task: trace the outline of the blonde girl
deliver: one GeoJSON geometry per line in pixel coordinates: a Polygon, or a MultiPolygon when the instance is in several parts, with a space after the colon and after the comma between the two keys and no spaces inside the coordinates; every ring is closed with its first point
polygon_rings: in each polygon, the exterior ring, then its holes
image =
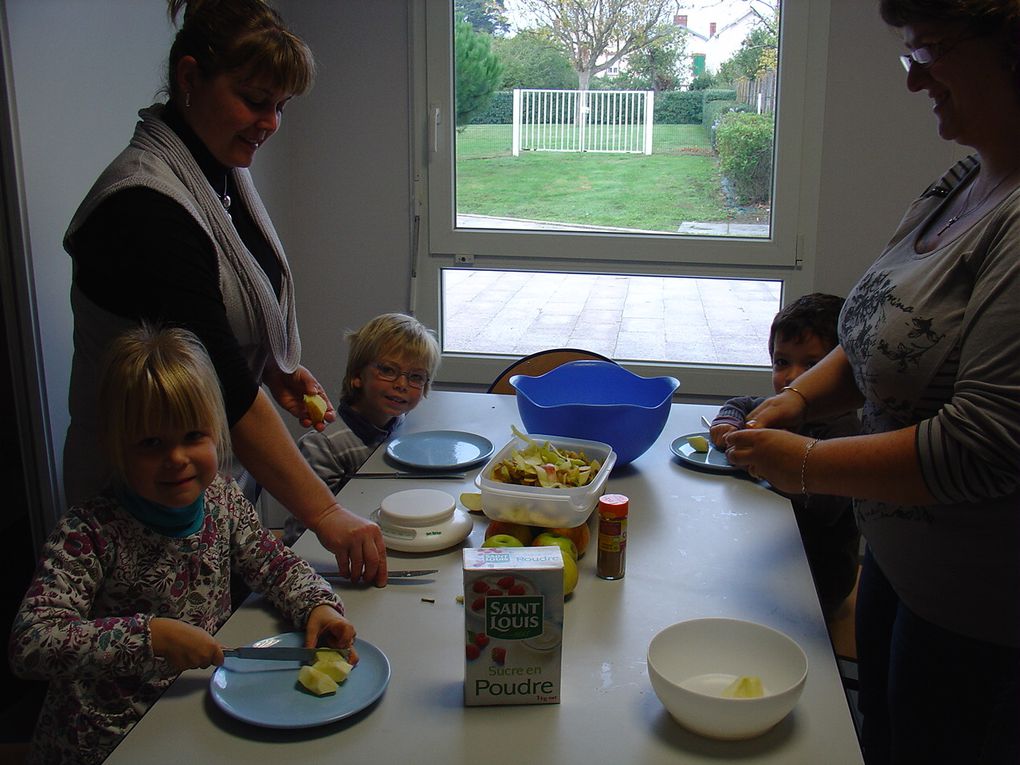
{"type": "Polygon", "coordinates": [[[184,329],[157,329],[144,325],[120,335],[109,348],[99,385],[100,443],[113,470],[113,481],[98,497],[68,510],[46,542],[37,571],[15,619],[10,646],[11,663],[18,675],[50,682],[28,758],[33,763],[97,763],[102,761],[180,671],[223,664],[223,648],[213,635],[231,614],[230,578],[233,571],[255,592],[263,592],[291,623],[305,632],[305,644],[351,647],[356,630],[344,617],[342,603],[320,576],[261,527],[253,508],[234,482],[221,473],[230,440],[218,382],[207,352],[194,334],[184,329]]]}

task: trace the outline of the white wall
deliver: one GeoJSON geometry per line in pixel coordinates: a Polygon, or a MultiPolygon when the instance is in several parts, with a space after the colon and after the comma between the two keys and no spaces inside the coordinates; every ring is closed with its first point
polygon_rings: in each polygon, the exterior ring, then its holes
{"type": "Polygon", "coordinates": [[[906,74],[897,58],[904,50],[900,37],[879,18],[876,0],[833,0],[831,4],[825,113],[823,126],[822,181],[819,203],[818,242],[814,283],[817,290],[844,295],[887,243],[908,204],[959,157],[967,152],[961,147],[938,138],[928,96],[909,92],[905,85],[906,74]]]}
{"type": "MultiPolygon", "coordinates": [[[[56,472],[60,475],[61,450],[68,421],[66,401],[71,357],[71,315],[68,296],[72,263],[62,248],[62,236],[75,209],[101,170],[129,140],[139,108],[153,102],[162,83],[160,66],[170,41],[170,28],[163,3],[132,0],[7,0],[4,4],[8,28],[10,76],[15,84],[11,101],[20,137],[19,151],[27,216],[26,229],[45,373],[43,396],[48,409],[56,472]]],[[[59,507],[46,508],[50,515],[59,511],[59,507]]]]}
{"type": "MultiPolygon", "coordinates": [[[[408,308],[410,216],[408,4],[427,0],[279,0],[284,17],[311,43],[321,69],[313,92],[289,106],[281,132],[260,151],[254,171],[292,261],[296,280],[305,362],[331,388],[338,386],[344,361],[342,332],[379,312],[408,308]]],[[[44,340],[45,387],[55,445],[62,445],[71,347],[71,319],[67,301],[71,266],[59,243],[72,212],[100,170],[128,141],[138,107],[149,103],[162,83],[161,69],[171,34],[161,1],[149,0],[6,0],[21,154],[40,331],[44,340]]],[[[812,276],[815,289],[845,293],[888,238],[908,200],[927,185],[959,152],[938,140],[925,97],[906,93],[896,56],[901,45],[877,17],[876,3],[859,0],[832,0],[823,134],[807,138],[821,143],[823,183],[819,201],[818,253],[812,276]]]]}
{"type": "Polygon", "coordinates": [[[296,283],[304,362],[332,392],[338,391],[346,360],[345,329],[355,329],[377,313],[409,310],[410,249],[409,84],[408,14],[406,0],[280,0],[277,5],[292,28],[308,42],[316,56],[318,75],[311,93],[288,106],[284,125],[275,138],[271,164],[258,159],[259,184],[288,253],[296,283]]]}

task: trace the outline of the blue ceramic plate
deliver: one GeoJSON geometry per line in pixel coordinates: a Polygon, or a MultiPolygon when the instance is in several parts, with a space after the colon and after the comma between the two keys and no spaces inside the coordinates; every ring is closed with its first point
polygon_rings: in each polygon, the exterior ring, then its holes
{"type": "Polygon", "coordinates": [[[729,473],[738,472],[742,469],[729,463],[724,452],[710,444],[708,452],[698,452],[688,443],[687,438],[695,436],[701,436],[709,440],[709,433],[704,431],[686,434],[672,441],[670,448],[674,455],[686,466],[704,470],[729,473]]]}
{"type": "Polygon", "coordinates": [[[466,432],[445,430],[419,432],[393,438],[387,445],[386,454],[395,461],[405,466],[422,469],[453,470],[469,467],[485,460],[493,453],[493,444],[484,437],[466,432]]]}
{"type": "MultiPolygon", "coordinates": [[[[381,697],[389,682],[390,666],[387,657],[371,643],[359,638],[354,642],[360,661],[334,695],[317,697],[303,690],[297,682],[300,662],[257,661],[229,658],[213,674],[210,681],[210,692],[216,705],[230,716],[257,726],[282,729],[308,728],[338,721],[360,712],[381,697]]],[[[275,645],[301,647],[304,639],[303,633],[285,633],[274,638],[275,645]]]]}

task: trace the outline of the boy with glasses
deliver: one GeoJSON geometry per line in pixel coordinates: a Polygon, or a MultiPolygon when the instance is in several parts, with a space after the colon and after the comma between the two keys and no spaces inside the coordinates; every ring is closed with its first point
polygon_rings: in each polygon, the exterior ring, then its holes
{"type": "MultiPolygon", "coordinates": [[[[351,476],[427,394],[440,362],[440,350],[433,333],[415,318],[399,313],[385,313],[371,320],[358,330],[346,333],[350,347],[336,419],[321,432],[310,431],[299,440],[299,448],[313,470],[334,493],[338,492],[351,476]]],[[[285,526],[284,542],[291,545],[305,529],[294,517],[288,517],[285,526]]]]}

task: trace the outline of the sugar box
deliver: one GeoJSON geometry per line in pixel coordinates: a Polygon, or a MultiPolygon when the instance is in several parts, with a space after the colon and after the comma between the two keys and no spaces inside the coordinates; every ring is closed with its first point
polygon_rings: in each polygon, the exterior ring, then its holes
{"type": "Polygon", "coordinates": [[[559,703],[563,620],[563,563],[561,549],[555,546],[470,548],[463,549],[466,670],[464,696],[466,706],[559,703]]]}

